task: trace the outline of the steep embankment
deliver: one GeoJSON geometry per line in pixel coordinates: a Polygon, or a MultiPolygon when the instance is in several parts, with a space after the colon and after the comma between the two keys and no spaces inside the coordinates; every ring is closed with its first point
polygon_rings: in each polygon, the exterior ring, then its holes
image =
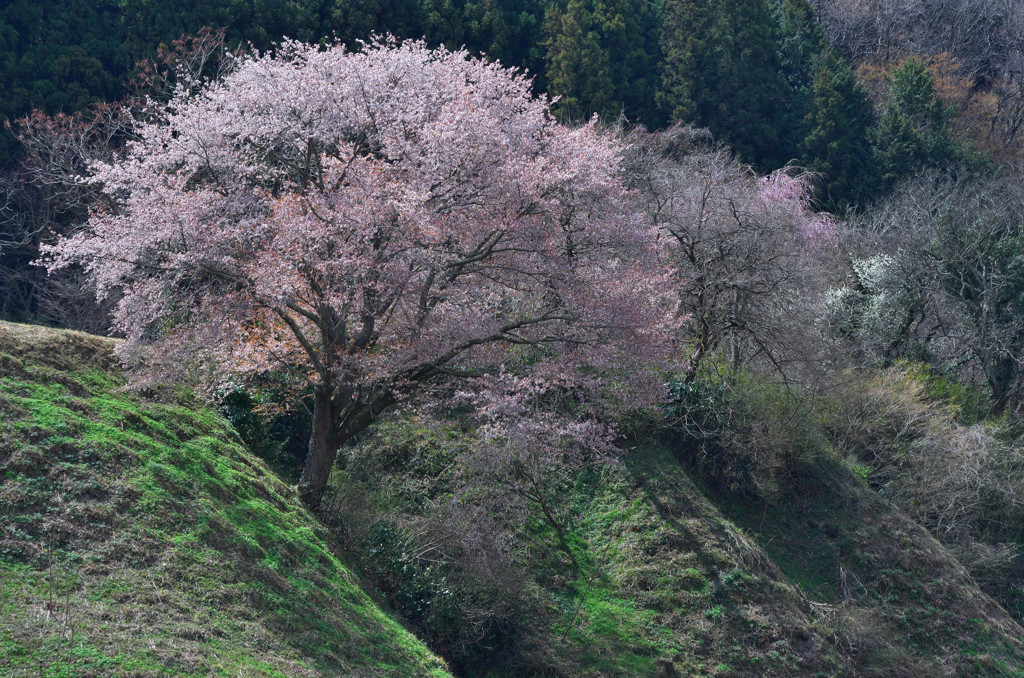
{"type": "MultiPolygon", "coordinates": [[[[696,481],[685,452],[667,443],[644,443],[625,453],[621,464],[589,467],[551,485],[547,505],[565,529],[560,540],[536,502],[505,539],[513,572],[494,579],[515,581],[502,596],[528,609],[487,642],[495,649],[466,651],[446,639],[446,619],[418,611],[450,605],[452,576],[431,579],[437,556],[420,563],[414,553],[435,548],[439,537],[451,531],[443,511],[460,493],[451,489],[458,449],[472,443],[456,422],[443,430],[421,426],[413,414],[384,422],[352,451],[347,471],[335,473],[333,488],[347,504],[365,509],[363,534],[348,537],[359,557],[398,608],[407,611],[425,635],[454,647],[445,654],[466,676],[722,676],[750,678],[804,676],[1024,676],[1024,629],[979,588],[948,550],[839,463],[824,457],[797,471],[801,475],[771,503],[714,490],[696,481]],[[374,525],[393,525],[403,534],[384,543],[374,525]],[[391,556],[386,543],[402,544],[402,557],[391,556]]],[[[473,612],[472,585],[454,595],[464,617],[473,612]]],[[[345,529],[358,529],[349,507],[345,529]]]]}
{"type": "Polygon", "coordinates": [[[399,676],[448,675],[443,663],[369,598],[330,546],[328,533],[298,504],[293,492],[246,452],[218,415],[184,396],[168,403],[124,393],[122,377],[110,357],[111,341],[77,333],[0,323],[0,675],[148,676],[153,675],[399,676]]]}
{"type": "MultiPolygon", "coordinates": [[[[664,656],[674,658],[683,675],[759,676],[830,675],[877,676],[1024,676],[1024,629],[979,588],[953,556],[925,531],[840,466],[822,462],[796,484],[800,489],[770,506],[700,488],[669,451],[653,445],[631,452],[622,468],[610,472],[586,494],[590,499],[577,528],[598,560],[607,586],[649,621],[638,636],[664,656]]],[[[581,626],[579,640],[601,648],[599,618],[581,626]]]]}
{"type": "MultiPolygon", "coordinates": [[[[245,450],[218,415],[183,395],[170,403],[127,393],[110,355],[111,341],[82,334],[0,323],[0,675],[174,675],[397,676],[446,675],[446,666],[368,597],[332,547],[330,535],[299,505],[291,491],[245,450]]],[[[571,564],[535,506],[510,543],[514,590],[524,601],[511,631],[489,637],[486,647],[455,649],[451,657],[466,675],[655,676],[661,666],[683,676],[1024,676],[1024,631],[986,595],[943,546],[836,462],[820,461],[802,470],[792,492],[767,505],[703,487],[667,445],[650,444],[626,453],[622,463],[566,476],[558,491],[559,513],[577,565],[571,564]]],[[[359,499],[368,525],[420,520],[449,499],[455,455],[442,438],[397,418],[389,430],[386,422],[358,448],[334,487],[359,499]]],[[[386,578],[398,603],[429,595],[420,565],[402,555],[392,569],[351,533],[354,556],[386,578]]],[[[436,592],[463,606],[442,577],[436,592]]],[[[470,609],[449,619],[472,619],[470,609]]]]}

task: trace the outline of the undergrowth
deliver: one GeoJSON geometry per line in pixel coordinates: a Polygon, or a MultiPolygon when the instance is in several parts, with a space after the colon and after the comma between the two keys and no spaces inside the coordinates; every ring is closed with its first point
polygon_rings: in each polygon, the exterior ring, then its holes
{"type": "Polygon", "coordinates": [[[360,565],[424,638],[465,676],[655,676],[668,665],[680,676],[1021,676],[1024,656],[1019,626],[986,595],[940,543],[879,496],[834,451],[818,410],[807,403],[787,402],[785,391],[748,377],[729,384],[733,391],[704,399],[726,413],[706,412],[699,432],[675,427],[631,442],[617,464],[598,463],[549,468],[547,506],[474,484],[461,470],[474,445],[474,432],[461,419],[431,423],[409,411],[384,419],[348,453],[347,466],[332,477],[333,525],[360,565]],[[503,557],[491,562],[466,549],[466,535],[504,545],[503,557]],[[501,620],[500,633],[471,638],[451,631],[485,618],[501,620]],[[490,517],[469,527],[457,518],[467,513],[490,517]],[[492,516],[495,503],[508,514],[501,521],[492,516]],[[481,562],[487,562],[490,579],[480,577],[481,562]],[[477,594],[486,579],[490,598],[477,594]]]}

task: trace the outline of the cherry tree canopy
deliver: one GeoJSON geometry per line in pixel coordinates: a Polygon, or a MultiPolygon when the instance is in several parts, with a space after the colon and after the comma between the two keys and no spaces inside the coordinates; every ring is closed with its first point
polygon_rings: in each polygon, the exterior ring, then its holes
{"type": "MultiPolygon", "coordinates": [[[[458,51],[429,50],[421,43],[386,40],[367,45],[359,52],[286,43],[274,53],[244,59],[217,82],[180,84],[169,103],[153,103],[123,157],[93,169],[109,201],[92,215],[84,231],[50,249],[50,268],[83,263],[103,295],[121,295],[113,322],[127,337],[121,356],[147,364],[135,377],[167,379],[187,367],[204,369],[210,383],[231,383],[271,373],[313,392],[313,435],[302,483],[307,501],[316,504],[340,445],[389,408],[451,375],[503,383],[500,409],[507,410],[510,374],[554,383],[578,380],[583,365],[599,369],[662,360],[669,347],[659,330],[665,325],[662,276],[652,228],[630,210],[619,174],[620,145],[592,124],[570,129],[552,120],[547,99],[531,97],[528,77],[458,51]]],[[[655,392],[637,382],[621,387],[621,395],[643,401],[655,392]]]]}

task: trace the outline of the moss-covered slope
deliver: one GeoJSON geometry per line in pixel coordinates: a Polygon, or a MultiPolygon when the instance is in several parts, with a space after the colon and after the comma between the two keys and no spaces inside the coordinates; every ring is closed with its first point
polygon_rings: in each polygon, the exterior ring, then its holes
{"type": "Polygon", "coordinates": [[[293,492],[249,454],[216,413],[185,397],[165,403],[123,392],[123,379],[110,357],[111,341],[77,333],[0,323],[0,675],[63,676],[154,675],[399,676],[448,675],[444,664],[367,596],[330,546],[329,536],[298,502],[293,492]]]}

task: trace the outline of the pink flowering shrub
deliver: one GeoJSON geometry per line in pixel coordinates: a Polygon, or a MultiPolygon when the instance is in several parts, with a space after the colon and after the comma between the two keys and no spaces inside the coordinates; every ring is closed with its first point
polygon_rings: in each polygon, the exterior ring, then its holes
{"type": "MultiPolygon", "coordinates": [[[[812,185],[807,175],[795,175],[783,168],[761,179],[760,196],[766,205],[782,211],[785,216],[781,221],[796,225],[795,234],[801,236],[805,247],[813,251],[838,248],[840,236],[840,226],[834,215],[827,213],[816,213],[808,209],[812,199],[812,185]]],[[[793,244],[798,245],[799,240],[793,244]]]]}

